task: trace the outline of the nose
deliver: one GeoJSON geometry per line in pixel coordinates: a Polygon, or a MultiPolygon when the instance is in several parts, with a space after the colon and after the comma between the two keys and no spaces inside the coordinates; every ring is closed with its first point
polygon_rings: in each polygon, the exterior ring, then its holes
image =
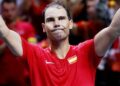
{"type": "Polygon", "coordinates": [[[58,19],[55,19],[54,26],[56,28],[60,26],[59,21],[58,19]]]}

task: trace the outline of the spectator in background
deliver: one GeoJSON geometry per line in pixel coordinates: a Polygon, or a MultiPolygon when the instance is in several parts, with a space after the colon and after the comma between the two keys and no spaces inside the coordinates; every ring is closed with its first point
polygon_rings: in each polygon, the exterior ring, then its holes
{"type": "Polygon", "coordinates": [[[87,39],[94,37],[96,34],[97,33],[103,28],[107,26],[108,24],[109,26],[110,21],[110,17],[109,10],[107,6],[107,0],[87,0],[87,5],[88,19],[87,26],[88,24],[87,28],[89,28],[88,33],[89,35],[88,36],[89,38],[87,39]]]}
{"type": "Polygon", "coordinates": [[[87,0],[87,12],[89,15],[88,16],[90,19],[96,15],[96,7],[100,0],[87,0]]]}
{"type": "Polygon", "coordinates": [[[41,23],[43,20],[42,16],[42,12],[46,6],[48,4],[53,1],[55,0],[24,0],[23,4],[21,5],[21,9],[22,11],[21,16],[23,20],[31,22],[35,28],[35,29],[37,33],[37,38],[39,42],[40,42],[45,39],[46,39],[46,35],[43,31],[41,24],[41,23]]]}
{"type": "Polygon", "coordinates": [[[36,34],[34,27],[29,23],[24,21],[23,21],[19,18],[18,13],[17,6],[15,0],[3,0],[3,2],[1,4],[1,12],[3,13],[1,13],[8,27],[12,29],[17,32],[28,41],[35,43],[37,42],[36,37],[35,38],[36,34]]]}
{"type": "MultiPolygon", "coordinates": [[[[15,57],[9,50],[6,46],[5,41],[4,43],[1,39],[0,41],[0,56],[1,54],[0,63],[0,70],[3,70],[1,71],[0,72],[0,86],[4,86],[2,85],[8,86],[6,85],[13,86],[25,86],[26,82],[27,84],[31,83],[27,81],[29,78],[29,76],[26,68],[22,66],[24,65],[22,64],[20,64],[21,59],[16,59],[15,57]]],[[[8,27],[12,30],[13,30],[19,34],[29,42],[32,43],[36,43],[37,41],[35,35],[36,37],[36,35],[35,31],[33,27],[30,23],[22,21],[18,18],[18,14],[17,5],[15,0],[3,0],[1,4],[1,14],[3,17],[8,27]]]]}
{"type": "Polygon", "coordinates": [[[56,3],[52,3],[45,9],[44,14],[45,21],[42,24],[44,31],[46,32],[49,39],[51,45],[49,48],[45,49],[41,49],[40,47],[32,45],[28,43],[15,32],[9,29],[4,22],[1,16],[0,19],[0,35],[5,41],[10,47],[11,51],[14,51],[15,55],[24,56],[24,58],[29,65],[30,71],[31,76],[32,86],[57,86],[55,85],[62,86],[60,85],[69,86],[94,86],[95,76],[97,66],[100,60],[100,57],[104,56],[107,50],[114,41],[120,34],[120,20],[119,22],[120,14],[120,9],[118,10],[113,19],[110,25],[97,34],[94,38],[94,39],[86,41],[75,46],[70,45],[68,41],[69,37],[68,38],[69,33],[69,29],[72,28],[73,24],[71,20],[71,18],[68,12],[65,8],[61,3],[55,2],[56,3]]]}
{"type": "Polygon", "coordinates": [[[70,30],[70,34],[69,38],[71,38],[69,40],[70,44],[74,44],[75,45],[84,40],[83,33],[84,35],[84,31],[80,29],[79,29],[77,24],[78,22],[82,22],[87,21],[87,5],[86,0],[70,0],[69,3],[69,5],[68,5],[71,11],[71,12],[73,19],[74,25],[73,29],[70,30]]]}
{"type": "Polygon", "coordinates": [[[77,22],[83,20],[81,21],[86,20],[87,20],[87,5],[86,0],[70,0],[69,4],[70,3],[69,5],[71,6],[69,6],[72,14],[73,20],[73,22],[77,22]]]}
{"type": "Polygon", "coordinates": [[[98,32],[103,28],[107,26],[109,24],[110,20],[110,18],[107,6],[106,7],[106,2],[102,0],[101,1],[97,0],[98,1],[94,0],[76,0],[76,4],[74,0],[74,5],[72,5],[74,6],[70,5],[72,10],[74,11],[72,11],[73,17],[73,22],[74,20],[74,15],[77,15],[76,20],[78,16],[78,20],[75,22],[74,23],[74,27],[71,31],[70,38],[70,43],[73,44],[77,44],[81,41],[83,41],[87,39],[93,38],[96,34],[98,32]],[[83,17],[84,15],[83,19],[79,19],[79,15],[80,17],[83,13],[84,14],[83,17]],[[77,3],[80,2],[82,3],[77,3]],[[82,11],[83,10],[85,11],[82,11]],[[78,13],[80,14],[77,14],[78,13]]]}

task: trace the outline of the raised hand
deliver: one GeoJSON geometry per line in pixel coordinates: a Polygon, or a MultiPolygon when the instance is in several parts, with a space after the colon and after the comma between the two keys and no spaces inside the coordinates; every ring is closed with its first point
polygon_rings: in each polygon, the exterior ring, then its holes
{"type": "Polygon", "coordinates": [[[3,19],[1,15],[0,16],[0,37],[4,37],[8,35],[10,30],[8,28],[3,19]]]}

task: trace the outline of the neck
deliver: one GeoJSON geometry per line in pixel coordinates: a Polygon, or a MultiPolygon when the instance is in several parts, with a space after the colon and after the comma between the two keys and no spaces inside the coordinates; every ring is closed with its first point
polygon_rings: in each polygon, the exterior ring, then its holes
{"type": "Polygon", "coordinates": [[[6,21],[6,23],[8,26],[12,24],[15,24],[18,20],[16,17],[15,19],[10,21],[6,21]]]}
{"type": "Polygon", "coordinates": [[[68,52],[70,47],[70,45],[68,41],[68,39],[58,42],[51,42],[51,48],[50,46],[51,50],[51,51],[55,52],[58,58],[60,59],[64,59],[68,52]]]}

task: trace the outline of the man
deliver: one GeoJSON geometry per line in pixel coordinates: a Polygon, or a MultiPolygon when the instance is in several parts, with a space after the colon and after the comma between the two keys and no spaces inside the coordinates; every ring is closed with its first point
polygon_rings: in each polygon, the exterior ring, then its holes
{"type": "MultiPolygon", "coordinates": [[[[18,9],[17,5],[16,0],[3,0],[1,4],[1,13],[8,27],[13,30],[20,34],[22,37],[29,41],[32,39],[36,40],[35,35],[36,35],[35,30],[32,25],[32,24],[29,23],[21,20],[20,19],[18,15],[20,15],[18,13],[18,9]]],[[[34,42],[36,42],[35,40],[34,42]]]]}
{"type": "Polygon", "coordinates": [[[8,28],[5,24],[1,16],[0,19],[0,36],[7,44],[11,50],[14,54],[19,56],[23,56],[24,60],[28,62],[30,72],[31,82],[32,86],[94,86],[95,77],[96,69],[101,57],[105,54],[106,51],[114,41],[120,34],[120,27],[119,29],[120,24],[119,20],[120,16],[120,10],[118,10],[118,11],[114,17],[111,24],[96,35],[94,39],[78,44],[80,45],[75,46],[71,46],[68,42],[69,29],[72,28],[72,21],[69,15],[69,14],[64,6],[58,2],[54,2],[47,6],[44,12],[44,18],[45,22],[43,23],[42,24],[44,32],[46,32],[50,43],[50,47],[46,49],[42,49],[39,47],[28,43],[15,32],[9,29],[8,28]]]}
{"type": "MultiPolygon", "coordinates": [[[[28,73],[26,69],[21,63],[21,59],[16,59],[15,57],[6,46],[5,42],[2,42],[4,41],[0,39],[0,70],[3,70],[1,71],[0,72],[0,86],[5,86],[9,85],[14,86],[25,86],[25,80],[29,81],[28,80],[28,73]]],[[[18,18],[18,12],[17,7],[16,0],[3,0],[1,4],[1,14],[3,17],[5,21],[7,26],[12,30],[16,31],[21,36],[28,41],[34,43],[36,42],[35,33],[35,31],[33,27],[30,23],[22,21],[19,19],[18,18]]]]}

